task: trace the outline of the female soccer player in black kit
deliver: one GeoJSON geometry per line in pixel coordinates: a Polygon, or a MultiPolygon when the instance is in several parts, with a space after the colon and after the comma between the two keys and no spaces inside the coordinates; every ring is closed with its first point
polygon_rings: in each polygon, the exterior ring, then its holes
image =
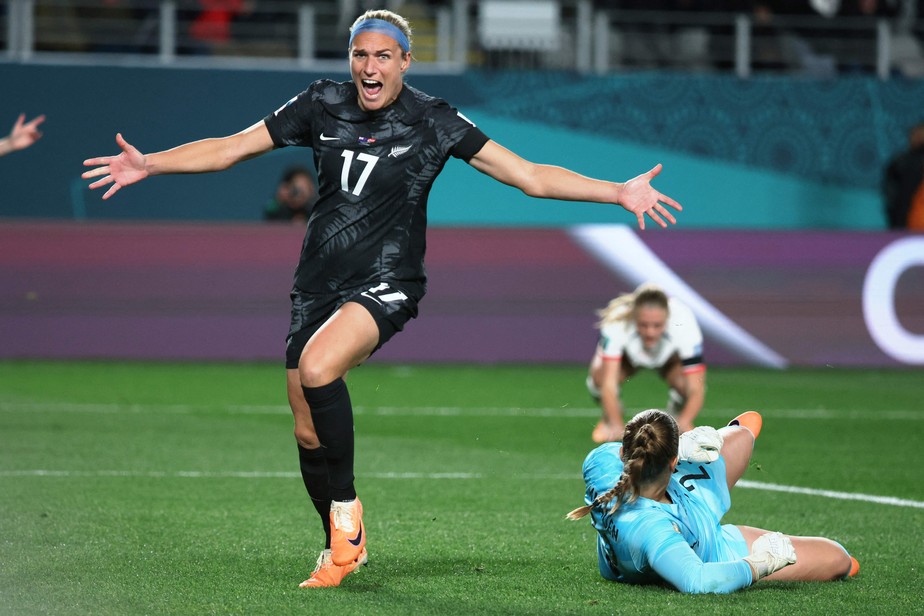
{"type": "Polygon", "coordinates": [[[646,215],[663,227],[676,221],[664,204],[680,211],[681,206],[649,185],[661,166],[620,184],[585,177],[564,168],[530,163],[494,142],[448,104],[402,83],[411,61],[411,31],[406,19],[389,11],[377,10],[364,13],[352,24],[349,53],[352,80],[341,83],[320,79],[269,116],[235,135],[192,142],[162,152],[143,154],[117,134],[120,155],[86,159],[84,179],[98,178],[89,188],[111,185],[102,198],[109,198],[120,189],[155,174],[216,172],[277,148],[292,145],[312,148],[319,181],[319,198],[311,214],[293,284],[291,325],[287,339],[287,390],[304,484],[324,524],[327,543],[315,570],[302,587],[335,586],[367,559],[361,501],[355,496],[353,468],[354,446],[352,407],[343,377],[416,317],[418,303],[427,289],[424,265],[427,197],[433,182],[450,156],[460,158],[478,170],[533,197],[618,204],[634,215],[642,229],[646,215]]]}

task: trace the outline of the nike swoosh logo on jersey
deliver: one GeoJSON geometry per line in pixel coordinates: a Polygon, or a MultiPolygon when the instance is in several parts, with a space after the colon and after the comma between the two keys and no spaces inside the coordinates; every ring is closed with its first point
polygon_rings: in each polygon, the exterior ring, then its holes
{"type": "Polygon", "coordinates": [[[337,138],[335,137],[331,137],[325,136],[323,133],[319,136],[320,140],[325,141],[337,140],[337,138]]]}
{"type": "Polygon", "coordinates": [[[358,533],[355,539],[347,539],[349,543],[353,545],[354,546],[359,546],[361,542],[363,533],[363,529],[361,525],[358,533]]]}

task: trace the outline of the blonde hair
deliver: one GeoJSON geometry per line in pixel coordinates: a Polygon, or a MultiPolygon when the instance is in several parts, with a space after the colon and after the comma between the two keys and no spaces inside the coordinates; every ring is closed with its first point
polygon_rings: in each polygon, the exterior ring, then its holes
{"type": "Polygon", "coordinates": [[[611,505],[607,513],[612,513],[625,503],[632,503],[637,499],[642,487],[660,478],[670,467],[678,452],[679,432],[676,420],[666,412],[656,409],[649,409],[638,414],[627,423],[623,438],[623,444],[620,456],[624,463],[623,471],[614,487],[596,497],[591,504],[575,509],[567,514],[567,519],[576,520],[588,515],[593,507],[611,505]]]}
{"type": "Polygon", "coordinates": [[[660,307],[669,312],[668,296],[660,287],[652,283],[643,283],[632,292],[621,295],[610,301],[607,306],[596,313],[600,320],[596,323],[596,328],[602,328],[608,325],[622,321],[627,321],[634,317],[639,307],[651,305],[660,307]]]}
{"type": "MultiPolygon", "coordinates": [[[[407,19],[396,13],[385,9],[374,9],[368,10],[357,18],[350,27],[350,33],[363,21],[370,19],[377,19],[385,21],[395,26],[404,34],[408,41],[409,49],[413,48],[412,33],[412,29],[407,19]]],[[[402,57],[405,57],[411,51],[406,51],[402,50],[402,57]]]]}

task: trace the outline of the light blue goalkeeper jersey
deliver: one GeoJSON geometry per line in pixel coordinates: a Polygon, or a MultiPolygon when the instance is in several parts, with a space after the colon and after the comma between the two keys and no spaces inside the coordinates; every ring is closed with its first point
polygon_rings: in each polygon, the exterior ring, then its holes
{"type": "MultiPolygon", "coordinates": [[[[608,506],[594,507],[591,512],[592,524],[598,532],[598,563],[602,577],[616,581],[640,584],[666,582],[682,592],[695,593],[727,593],[749,586],[752,582],[751,568],[742,558],[748,554],[748,547],[736,526],[719,524],[731,503],[726,481],[725,461],[721,458],[713,463],[680,462],[671,478],[667,491],[673,503],[665,504],[641,497],[631,504],[623,504],[611,515],[608,506]]],[[[621,443],[607,443],[593,450],[584,461],[583,472],[586,485],[585,501],[589,506],[596,497],[612,488],[620,477],[624,466],[620,458],[621,443]]]]}

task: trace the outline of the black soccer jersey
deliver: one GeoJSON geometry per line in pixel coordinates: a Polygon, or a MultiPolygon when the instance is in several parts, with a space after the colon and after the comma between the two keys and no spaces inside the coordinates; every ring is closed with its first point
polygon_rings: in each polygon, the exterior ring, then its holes
{"type": "Polygon", "coordinates": [[[376,281],[391,282],[420,298],[427,288],[424,261],[426,242],[426,205],[431,186],[450,155],[469,161],[489,139],[446,102],[404,85],[396,101],[382,110],[368,112],[359,108],[355,83],[319,80],[264,120],[276,147],[292,145],[312,147],[318,175],[319,197],[308,222],[299,264],[295,274],[294,291],[301,293],[337,293],[376,281]]]}

